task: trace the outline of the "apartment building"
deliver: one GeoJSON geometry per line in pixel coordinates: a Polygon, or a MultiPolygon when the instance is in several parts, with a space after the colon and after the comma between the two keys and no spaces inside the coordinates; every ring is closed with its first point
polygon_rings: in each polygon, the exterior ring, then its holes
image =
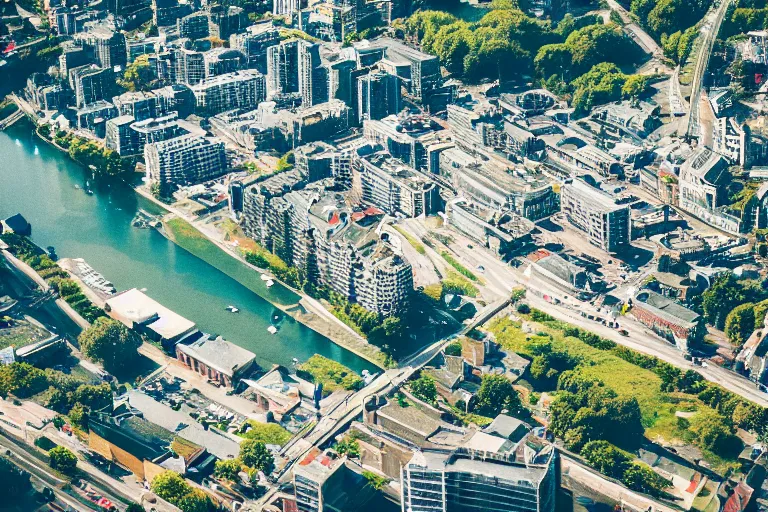
{"type": "Polygon", "coordinates": [[[255,109],[259,103],[265,100],[266,94],[266,81],[264,75],[256,70],[243,70],[206,79],[191,88],[196,100],[196,111],[202,115],[211,116],[231,109],[255,109]]]}
{"type": "Polygon", "coordinates": [[[97,63],[103,68],[113,68],[117,66],[124,68],[127,62],[126,41],[124,34],[120,32],[115,32],[102,26],[97,25],[87,32],[75,34],[75,40],[76,42],[92,51],[97,63]]]}
{"type": "MultiPolygon", "coordinates": [[[[169,78],[173,76],[172,81],[192,86],[198,84],[206,78],[206,68],[204,55],[200,52],[182,48],[180,49],[173,49],[168,55],[168,72],[169,78]]],[[[163,76],[159,71],[157,76],[163,76]]]]}
{"type": "Polygon", "coordinates": [[[282,117],[281,123],[285,126],[286,136],[294,148],[307,143],[326,139],[347,131],[350,126],[351,109],[343,102],[339,100],[333,100],[318,104],[311,107],[301,109],[294,113],[287,112],[282,117]]]}
{"type": "Polygon", "coordinates": [[[299,92],[299,40],[294,39],[281,42],[281,43],[267,48],[267,91],[270,98],[276,95],[299,92]]]}
{"type": "Polygon", "coordinates": [[[522,449],[510,454],[477,449],[459,448],[453,451],[426,449],[416,452],[410,462],[401,469],[401,498],[403,510],[409,512],[550,512],[555,511],[556,479],[556,455],[554,450],[529,458],[519,453],[522,449]]]}
{"type": "Polygon", "coordinates": [[[399,214],[408,217],[414,217],[434,214],[441,210],[442,202],[437,183],[430,177],[404,164],[387,153],[381,151],[368,155],[359,157],[363,202],[381,209],[389,215],[399,214]]]}
{"type": "Polygon", "coordinates": [[[617,205],[609,195],[578,178],[569,183],[563,185],[561,189],[561,209],[571,224],[587,234],[590,242],[608,252],[613,253],[628,245],[630,241],[631,223],[631,213],[628,205],[617,205]]]}
{"type": "Polygon", "coordinates": [[[387,37],[382,37],[372,41],[364,41],[355,45],[356,49],[380,49],[386,58],[381,62],[381,66],[384,70],[401,78],[412,96],[417,100],[421,100],[437,87],[440,77],[440,72],[438,58],[410,47],[400,41],[387,37]]]}
{"type": "Polygon", "coordinates": [[[741,227],[741,219],[726,212],[725,208],[728,204],[728,191],[727,187],[731,180],[728,162],[720,155],[703,146],[693,152],[680,168],[679,183],[679,197],[678,204],[684,210],[714,226],[734,234],[739,234],[741,227]]]}
{"type": "Polygon", "coordinates": [[[146,145],[151,143],[165,141],[189,133],[178,124],[178,116],[176,112],[172,112],[164,116],[137,121],[131,116],[124,115],[108,121],[106,127],[106,147],[115,151],[122,156],[128,156],[142,154],[146,145]]]}
{"type": "Polygon", "coordinates": [[[247,61],[246,56],[238,50],[221,47],[219,48],[214,48],[203,53],[203,57],[205,68],[205,76],[208,78],[234,72],[245,68],[247,61]]]}
{"type": "Polygon", "coordinates": [[[394,157],[399,159],[409,166],[421,171],[427,171],[438,174],[438,166],[430,163],[430,152],[444,141],[448,140],[448,132],[432,121],[428,115],[420,114],[407,114],[403,113],[399,115],[391,115],[378,120],[363,120],[363,131],[364,137],[373,143],[381,145],[394,157]]]}
{"type": "Polygon", "coordinates": [[[303,40],[298,40],[298,91],[301,95],[302,99],[302,105],[308,107],[329,101],[328,78],[328,69],[324,67],[320,52],[322,45],[318,43],[313,43],[303,40]]]}
{"type": "Polygon", "coordinates": [[[474,156],[455,147],[447,147],[438,153],[439,174],[449,180],[457,192],[479,206],[492,211],[505,212],[509,211],[533,221],[548,217],[558,210],[559,204],[550,179],[541,173],[524,168],[492,153],[478,152],[474,156]]]}
{"type": "Polygon", "coordinates": [[[207,138],[194,135],[186,135],[167,140],[148,144],[144,147],[144,155],[148,180],[159,185],[162,194],[169,194],[175,186],[194,184],[215,178],[225,173],[228,169],[228,165],[224,143],[215,139],[207,138]]]}
{"type": "Polygon", "coordinates": [[[75,93],[76,105],[81,108],[97,102],[111,97],[111,93],[115,88],[115,76],[112,68],[103,68],[93,65],[87,65],[70,70],[70,76],[75,93]]]}
{"type": "MultiPolygon", "coordinates": [[[[326,500],[332,501],[335,496],[345,494],[344,462],[347,458],[321,452],[318,448],[313,448],[293,467],[293,479],[296,501],[296,509],[300,512],[321,512],[331,509],[325,506],[326,500]]],[[[276,0],[275,5],[279,4],[276,0]]]]}
{"type": "Polygon", "coordinates": [[[198,11],[178,19],[177,22],[177,30],[180,37],[193,40],[200,39],[210,36],[209,25],[209,17],[207,12],[203,11],[198,11]]]}
{"type": "Polygon", "coordinates": [[[302,2],[302,0],[273,0],[273,9],[272,13],[276,16],[291,16],[302,8],[302,3],[306,4],[306,2],[302,2]]]}
{"type": "Polygon", "coordinates": [[[121,116],[131,116],[137,121],[158,117],[167,113],[165,98],[157,95],[153,92],[131,91],[112,98],[112,102],[118,110],[121,116]]]}
{"type": "Polygon", "coordinates": [[[373,71],[357,78],[357,117],[359,124],[366,120],[377,120],[382,119],[392,114],[396,114],[402,109],[400,78],[381,71],[373,71]]]}
{"type": "Polygon", "coordinates": [[[247,67],[257,69],[263,73],[268,74],[267,65],[267,49],[280,43],[280,36],[278,31],[274,26],[271,21],[265,23],[258,23],[247,28],[246,32],[230,36],[230,48],[238,50],[246,56],[247,67]]]}

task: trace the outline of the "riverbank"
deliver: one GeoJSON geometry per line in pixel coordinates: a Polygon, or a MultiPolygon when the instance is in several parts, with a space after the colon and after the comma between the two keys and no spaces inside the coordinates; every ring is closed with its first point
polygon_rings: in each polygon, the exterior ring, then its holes
{"type": "Polygon", "coordinates": [[[259,276],[264,273],[272,275],[268,270],[259,268],[246,261],[242,254],[231,245],[224,242],[222,233],[214,233],[212,228],[205,229],[196,222],[191,222],[180,210],[158,200],[143,186],[133,188],[138,194],[154,203],[168,213],[163,222],[163,235],[180,247],[226,273],[217,260],[207,254],[212,250],[222,251],[226,255],[253,272],[254,282],[249,283],[237,280],[298,322],[327,338],[338,345],[382,369],[385,369],[385,355],[379,348],[369,343],[348,326],[339,320],[319,302],[304,293],[273,277],[283,288],[295,295],[296,300],[290,304],[277,300],[272,291],[259,276]],[[169,226],[169,222],[174,219],[183,222],[189,229],[169,226]]]}
{"type": "MultiPolygon", "coordinates": [[[[213,250],[222,252],[239,264],[246,266],[253,274],[253,278],[257,283],[253,288],[240,280],[241,284],[250,288],[260,296],[303,325],[324,336],[336,344],[384,370],[385,355],[379,348],[369,343],[348,326],[339,320],[318,301],[308,296],[304,293],[272,277],[276,281],[297,299],[291,303],[277,300],[272,289],[267,287],[260,275],[265,274],[272,275],[269,271],[252,265],[233,247],[215,238],[195,224],[183,218],[177,210],[164,204],[165,209],[171,212],[163,221],[163,235],[183,249],[225,272],[215,258],[210,257],[209,252],[213,250]]],[[[146,198],[147,190],[136,190],[146,198]]]]}

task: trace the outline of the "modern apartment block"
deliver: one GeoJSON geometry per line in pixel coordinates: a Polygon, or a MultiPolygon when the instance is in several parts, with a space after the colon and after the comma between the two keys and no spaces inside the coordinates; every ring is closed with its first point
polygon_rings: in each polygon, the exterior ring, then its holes
{"type": "Polygon", "coordinates": [[[127,61],[126,42],[125,36],[120,32],[116,32],[99,26],[88,32],[76,34],[75,41],[85,47],[89,48],[93,53],[99,66],[110,69],[116,66],[125,67],[127,61]]]}
{"type": "Polygon", "coordinates": [[[107,98],[111,98],[111,94],[115,87],[115,78],[114,73],[111,68],[101,68],[92,64],[91,66],[81,66],[81,67],[70,70],[77,107],[83,107],[107,98]]]}
{"type": "Polygon", "coordinates": [[[124,115],[106,122],[106,147],[115,151],[122,156],[128,156],[142,154],[146,145],[151,143],[164,141],[189,133],[178,124],[178,116],[176,111],[164,116],[137,121],[132,116],[124,115]]]}
{"type": "Polygon", "coordinates": [[[183,17],[177,20],[177,29],[180,37],[194,40],[204,38],[210,36],[209,25],[209,17],[207,12],[203,11],[198,11],[183,17]]]}
{"type": "Polygon", "coordinates": [[[159,183],[161,193],[168,195],[176,185],[187,185],[201,182],[215,178],[227,172],[228,165],[224,143],[217,140],[193,135],[185,135],[164,141],[147,144],[144,148],[144,155],[148,180],[153,183],[159,183]]]}
{"type": "Polygon", "coordinates": [[[327,509],[324,502],[328,499],[332,499],[334,495],[344,495],[344,458],[334,458],[329,454],[323,453],[317,448],[312,448],[293,469],[293,479],[296,501],[296,507],[299,512],[322,512],[327,509]]]}
{"type": "Polygon", "coordinates": [[[298,52],[299,44],[299,40],[294,39],[281,42],[280,44],[268,47],[267,52],[267,91],[270,97],[277,95],[299,92],[299,56],[298,52]]]}
{"type": "Polygon", "coordinates": [[[203,53],[203,57],[205,66],[205,74],[206,78],[210,78],[216,76],[234,72],[245,68],[247,60],[245,55],[238,50],[221,47],[219,48],[214,48],[203,53]]]}
{"type": "Polygon", "coordinates": [[[165,98],[157,95],[152,92],[145,92],[136,91],[132,92],[127,92],[112,98],[112,102],[118,110],[121,116],[131,116],[137,121],[158,117],[167,113],[165,98]]]}
{"type": "Polygon", "coordinates": [[[359,158],[362,187],[362,198],[365,203],[380,208],[390,215],[401,214],[407,217],[436,214],[441,208],[442,202],[436,182],[427,175],[407,166],[387,153],[382,151],[367,155],[359,158]]]}
{"type": "Polygon", "coordinates": [[[256,70],[244,70],[207,79],[196,85],[192,86],[192,90],[196,99],[196,111],[202,115],[212,116],[225,111],[236,109],[255,109],[259,103],[265,100],[266,92],[265,76],[256,70]]]}
{"type": "Polygon", "coordinates": [[[440,76],[439,62],[437,57],[412,48],[400,41],[386,37],[382,37],[367,43],[368,47],[383,49],[386,59],[382,61],[381,66],[386,71],[403,79],[408,86],[408,90],[413,97],[420,100],[437,87],[440,76]]]}
{"type": "Polygon", "coordinates": [[[258,23],[247,28],[246,33],[235,34],[230,37],[230,47],[243,53],[246,57],[247,63],[247,67],[257,69],[263,73],[267,74],[267,49],[280,43],[280,34],[271,21],[266,23],[258,23]]]}
{"type": "Polygon", "coordinates": [[[313,106],[322,103],[327,102],[329,98],[328,83],[328,70],[323,66],[323,62],[320,54],[321,44],[300,40],[298,44],[298,86],[302,99],[302,105],[306,107],[313,106]]]}
{"type": "Polygon", "coordinates": [[[306,4],[306,2],[302,2],[302,0],[274,0],[273,5],[273,9],[272,13],[276,16],[291,16],[302,8],[302,3],[306,4]]]}
{"type": "Polygon", "coordinates": [[[553,450],[529,459],[517,451],[510,454],[502,454],[463,448],[454,451],[440,450],[425,450],[416,452],[410,462],[402,468],[401,483],[402,487],[401,494],[403,512],[554,512],[556,492],[556,455],[553,450]]]}
{"type": "MultiPolygon", "coordinates": [[[[403,114],[391,115],[381,119],[363,121],[363,131],[364,137],[373,143],[381,145],[393,156],[401,160],[408,165],[420,171],[427,171],[438,174],[439,170],[439,162],[430,162],[439,148],[445,149],[446,145],[441,143],[447,140],[448,133],[430,119],[428,115],[420,114],[403,114]]],[[[378,101],[378,96],[372,96],[373,101],[378,101]]],[[[450,148],[454,145],[449,143],[450,148]]]]}
{"type": "Polygon", "coordinates": [[[617,205],[609,195],[577,178],[573,182],[563,185],[561,189],[561,209],[571,224],[587,234],[590,242],[595,245],[610,253],[616,252],[630,243],[631,223],[631,213],[628,205],[617,205]]]}
{"type": "Polygon", "coordinates": [[[400,78],[381,71],[374,71],[357,78],[357,110],[358,122],[362,123],[365,120],[379,120],[389,115],[398,113],[402,109],[400,78]]]}
{"type": "Polygon", "coordinates": [[[175,49],[170,53],[171,61],[170,65],[174,68],[172,72],[175,82],[186,84],[191,86],[199,83],[206,78],[206,68],[204,55],[200,52],[184,49],[175,49]]]}

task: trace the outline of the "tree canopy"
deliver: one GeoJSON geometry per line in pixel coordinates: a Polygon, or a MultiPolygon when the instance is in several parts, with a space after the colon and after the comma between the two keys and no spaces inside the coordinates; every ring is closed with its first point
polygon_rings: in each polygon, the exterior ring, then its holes
{"type": "Polygon", "coordinates": [[[513,415],[518,415],[524,410],[519,395],[512,386],[512,382],[504,375],[487,374],[483,376],[480,388],[477,394],[477,400],[475,411],[479,414],[485,416],[493,417],[506,410],[513,415]]]}
{"type": "Polygon", "coordinates": [[[420,399],[431,404],[435,403],[437,399],[437,390],[435,380],[430,376],[426,374],[422,374],[419,378],[411,382],[410,387],[413,394],[420,399]]]}
{"type": "Polygon", "coordinates": [[[253,439],[247,439],[240,444],[240,458],[245,465],[269,475],[274,469],[274,458],[263,442],[257,441],[253,439]]]}
{"type": "Polygon", "coordinates": [[[71,474],[75,471],[78,459],[75,454],[68,449],[62,446],[56,446],[49,451],[48,454],[50,458],[50,466],[54,469],[66,474],[71,474]]]}
{"type": "Polygon", "coordinates": [[[130,64],[126,68],[121,79],[118,80],[118,84],[129,91],[149,91],[156,87],[158,83],[155,72],[149,62],[148,55],[140,55],[130,64]]]}
{"type": "Polygon", "coordinates": [[[82,352],[89,358],[102,362],[108,370],[119,370],[132,364],[137,356],[137,350],[141,345],[140,337],[126,328],[123,324],[116,320],[107,317],[103,317],[98,319],[86,330],[79,335],[78,340],[82,352]]]}
{"type": "Polygon", "coordinates": [[[151,483],[151,490],[161,498],[180,508],[184,512],[212,512],[215,508],[213,503],[209,496],[200,489],[194,488],[183,479],[179,474],[172,471],[164,471],[153,479],[151,483]]]}

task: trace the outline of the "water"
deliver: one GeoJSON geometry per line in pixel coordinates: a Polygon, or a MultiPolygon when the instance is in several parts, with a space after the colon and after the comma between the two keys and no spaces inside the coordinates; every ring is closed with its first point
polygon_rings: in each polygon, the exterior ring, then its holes
{"type": "Polygon", "coordinates": [[[221,335],[226,339],[255,353],[262,367],[274,363],[290,365],[293,357],[303,361],[316,352],[360,372],[364,369],[374,371],[374,366],[289,317],[283,320],[276,336],[267,332],[271,317],[282,313],[251,290],[255,289],[282,304],[292,302],[296,297],[293,293],[277,285],[267,291],[256,273],[222,252],[214,256],[227,275],[180,248],[155,231],[133,228],[130,223],[139,207],[155,213],[158,208],[122,183],[94,187],[94,195],[85,194],[86,171],[59,151],[35,137],[27,123],[20,123],[0,133],[0,219],[21,212],[32,225],[32,239],[41,247],[54,246],[59,257],[81,257],[120,289],[145,288],[150,297],[196,323],[203,331],[221,335]],[[241,309],[236,315],[224,309],[231,304],[241,309]]]}

